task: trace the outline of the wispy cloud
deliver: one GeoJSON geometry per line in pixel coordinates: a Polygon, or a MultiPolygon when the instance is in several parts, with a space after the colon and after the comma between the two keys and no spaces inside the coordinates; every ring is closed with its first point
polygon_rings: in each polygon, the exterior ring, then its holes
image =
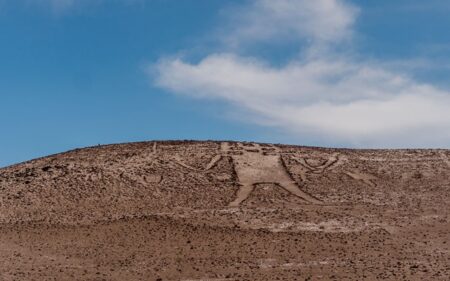
{"type": "Polygon", "coordinates": [[[239,45],[245,43],[253,43],[263,41],[298,39],[312,40],[315,42],[321,42],[340,41],[350,37],[352,32],[351,27],[358,12],[357,8],[342,1],[317,0],[313,1],[307,0],[260,0],[251,2],[250,6],[246,6],[239,10],[235,11],[235,16],[231,16],[228,33],[223,36],[227,43],[234,45],[239,45]]]}
{"type": "Polygon", "coordinates": [[[235,45],[274,40],[293,40],[287,36],[308,42],[307,54],[300,59],[295,59],[282,67],[273,67],[268,62],[231,53],[212,53],[196,64],[187,63],[180,58],[163,59],[156,66],[155,82],[160,86],[173,92],[199,98],[214,98],[230,102],[236,109],[248,111],[260,124],[275,126],[300,137],[308,136],[324,144],[332,145],[338,143],[362,147],[448,146],[450,139],[450,94],[431,85],[420,83],[399,70],[395,71],[387,67],[389,61],[379,62],[354,58],[344,53],[337,52],[335,46],[351,39],[358,9],[345,1],[337,0],[300,1],[288,0],[275,1],[259,0],[246,7],[234,18],[235,28],[222,36],[225,40],[235,45]]]}

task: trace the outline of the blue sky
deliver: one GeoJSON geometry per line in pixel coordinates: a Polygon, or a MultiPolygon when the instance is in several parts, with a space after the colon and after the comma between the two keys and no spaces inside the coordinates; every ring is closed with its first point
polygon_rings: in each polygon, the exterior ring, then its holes
{"type": "Polygon", "coordinates": [[[450,101],[450,17],[450,5],[443,1],[402,0],[398,1],[282,0],[278,1],[166,0],[0,0],[0,167],[33,158],[74,148],[100,144],[159,139],[229,139],[325,146],[356,147],[450,147],[450,101]]]}

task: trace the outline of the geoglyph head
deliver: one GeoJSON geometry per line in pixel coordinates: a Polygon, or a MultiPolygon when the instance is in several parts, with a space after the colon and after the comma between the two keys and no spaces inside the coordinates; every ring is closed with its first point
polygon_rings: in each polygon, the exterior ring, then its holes
{"type": "Polygon", "coordinates": [[[263,144],[263,145],[255,143],[245,143],[237,142],[239,143],[222,142],[221,145],[221,150],[223,153],[230,154],[235,154],[235,155],[247,153],[257,153],[267,155],[279,154],[281,152],[280,148],[276,147],[275,145],[269,144],[263,144]]]}

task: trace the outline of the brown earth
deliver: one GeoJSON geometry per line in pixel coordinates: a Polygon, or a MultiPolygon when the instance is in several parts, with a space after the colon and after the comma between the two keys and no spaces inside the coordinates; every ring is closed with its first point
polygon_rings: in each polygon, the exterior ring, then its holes
{"type": "Polygon", "coordinates": [[[174,142],[166,141],[100,146],[67,152],[0,169],[0,280],[293,280],[450,280],[450,150],[355,150],[228,142],[174,142]]]}

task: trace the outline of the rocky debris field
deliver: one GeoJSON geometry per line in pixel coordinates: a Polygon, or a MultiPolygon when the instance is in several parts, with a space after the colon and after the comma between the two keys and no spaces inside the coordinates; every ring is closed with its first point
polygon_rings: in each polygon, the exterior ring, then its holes
{"type": "Polygon", "coordinates": [[[159,141],[100,146],[75,150],[42,158],[0,169],[0,280],[183,280],[187,281],[254,280],[450,280],[450,150],[365,150],[333,149],[239,142],[159,141]]]}

